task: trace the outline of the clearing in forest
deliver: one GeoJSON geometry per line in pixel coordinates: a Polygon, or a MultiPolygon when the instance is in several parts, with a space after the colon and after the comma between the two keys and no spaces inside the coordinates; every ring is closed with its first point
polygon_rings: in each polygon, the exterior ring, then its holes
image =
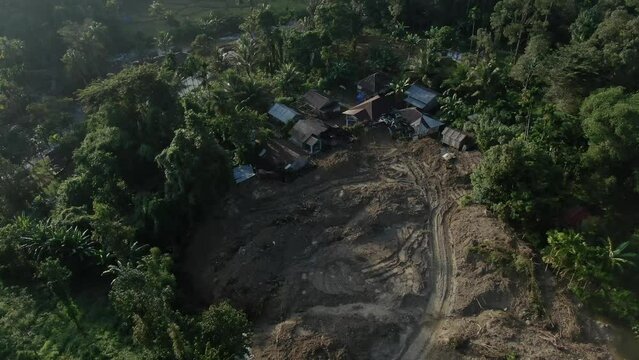
{"type": "Polygon", "coordinates": [[[411,143],[397,143],[384,137],[369,135],[359,143],[316,159],[318,168],[291,183],[258,180],[239,186],[231,197],[228,214],[225,218],[212,218],[200,228],[186,254],[183,266],[204,304],[227,298],[247,312],[256,324],[253,352],[257,359],[303,359],[320,357],[330,359],[423,359],[428,354],[439,354],[448,358],[462,355],[485,356],[514,353],[553,358],[567,350],[580,354],[602,352],[593,345],[572,343],[582,331],[572,305],[563,294],[554,294],[549,302],[537,295],[533,274],[500,269],[481,259],[482,250],[502,252],[527,259],[531,250],[516,244],[502,223],[487,215],[483,207],[458,205],[468,190],[468,175],[479,161],[479,153],[459,153],[455,162],[446,162],[441,157],[441,145],[430,138],[411,143]],[[550,309],[543,317],[535,316],[532,311],[538,304],[550,309]],[[557,324],[552,331],[544,328],[543,320],[557,324]]]}

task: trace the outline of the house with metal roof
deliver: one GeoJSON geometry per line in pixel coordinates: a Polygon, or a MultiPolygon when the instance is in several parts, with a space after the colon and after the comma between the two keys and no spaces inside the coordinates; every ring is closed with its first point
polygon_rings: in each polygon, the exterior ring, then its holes
{"type": "Polygon", "coordinates": [[[304,119],[298,121],[292,128],[290,133],[291,137],[291,141],[301,147],[310,154],[314,154],[320,152],[322,149],[322,134],[328,130],[328,128],[324,123],[317,119],[304,119]]]}
{"type": "Polygon", "coordinates": [[[382,116],[391,112],[393,104],[392,99],[384,96],[377,95],[361,103],[342,113],[342,114],[346,115],[346,126],[357,122],[376,122],[382,116]]]}
{"type": "Polygon", "coordinates": [[[426,112],[430,112],[435,110],[438,106],[437,97],[438,99],[439,94],[433,90],[422,86],[417,84],[414,84],[405,92],[406,98],[403,100],[410,105],[415,107],[421,111],[426,112]]]}
{"type": "Polygon", "coordinates": [[[368,97],[383,94],[389,90],[390,86],[391,80],[389,76],[382,72],[378,72],[368,76],[357,83],[357,88],[358,92],[364,93],[368,97]]]}
{"type": "Polygon", "coordinates": [[[443,130],[442,135],[442,141],[444,144],[459,150],[466,150],[472,144],[472,139],[466,134],[458,130],[448,127],[443,130]]]}
{"type": "Polygon", "coordinates": [[[283,104],[279,103],[275,103],[267,113],[275,120],[285,125],[292,121],[297,120],[295,119],[301,115],[298,112],[291,108],[283,104]]]}
{"type": "Polygon", "coordinates": [[[305,168],[308,164],[308,156],[301,151],[301,149],[289,140],[273,138],[275,139],[270,139],[264,144],[263,144],[256,160],[256,165],[258,168],[279,173],[291,173],[299,171],[305,168]]]}
{"type": "Polygon", "coordinates": [[[445,124],[439,120],[430,116],[426,115],[424,115],[422,119],[422,120],[428,128],[435,132],[438,132],[445,127],[445,124]]]}
{"type": "Polygon", "coordinates": [[[341,107],[337,101],[332,100],[315,90],[309,90],[303,97],[307,105],[314,111],[316,115],[323,119],[328,119],[335,115],[340,114],[341,107]]]}
{"type": "Polygon", "coordinates": [[[414,137],[420,138],[429,135],[438,133],[444,127],[444,123],[434,118],[429,116],[422,113],[418,110],[413,107],[400,110],[398,112],[411,126],[414,130],[414,137]]]}
{"type": "Polygon", "coordinates": [[[192,76],[193,77],[188,77],[182,80],[181,84],[181,88],[178,92],[178,96],[180,97],[184,97],[198,88],[203,84],[203,80],[200,78],[192,76]]]}

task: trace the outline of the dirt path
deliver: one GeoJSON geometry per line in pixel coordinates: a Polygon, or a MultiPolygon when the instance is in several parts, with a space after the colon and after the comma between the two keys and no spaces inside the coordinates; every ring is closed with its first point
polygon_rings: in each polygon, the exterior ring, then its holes
{"type": "Polygon", "coordinates": [[[429,354],[432,346],[432,340],[437,332],[442,318],[450,315],[455,292],[454,271],[455,267],[453,253],[447,224],[449,214],[457,205],[456,201],[463,195],[463,191],[442,187],[442,178],[438,176],[439,172],[429,168],[429,165],[425,162],[420,163],[411,158],[404,158],[415,185],[421,189],[424,200],[431,208],[429,222],[432,248],[428,279],[432,289],[425,309],[423,318],[419,326],[412,334],[396,359],[406,360],[423,359],[429,354]]]}

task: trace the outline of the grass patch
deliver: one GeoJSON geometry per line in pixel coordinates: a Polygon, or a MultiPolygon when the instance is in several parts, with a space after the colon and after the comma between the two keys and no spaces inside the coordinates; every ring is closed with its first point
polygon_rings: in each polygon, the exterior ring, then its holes
{"type": "MultiPolygon", "coordinates": [[[[283,14],[289,12],[300,12],[305,10],[308,4],[307,0],[270,0],[264,1],[230,0],[160,0],[167,10],[171,11],[177,20],[181,22],[188,20],[196,21],[213,12],[220,18],[227,18],[231,17],[244,16],[249,13],[252,8],[260,4],[270,5],[274,12],[278,14],[283,14]]],[[[152,18],[148,14],[149,7],[153,1],[151,0],[145,0],[141,1],[129,1],[124,3],[120,11],[120,16],[124,23],[126,30],[135,33],[140,32],[148,36],[154,36],[157,32],[169,30],[169,28],[164,21],[152,18]]]]}

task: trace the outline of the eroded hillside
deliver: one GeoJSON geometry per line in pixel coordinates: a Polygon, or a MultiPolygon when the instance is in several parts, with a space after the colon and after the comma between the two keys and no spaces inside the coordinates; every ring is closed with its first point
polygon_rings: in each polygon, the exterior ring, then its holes
{"type": "Polygon", "coordinates": [[[478,206],[461,206],[460,201],[468,190],[468,175],[479,160],[479,153],[460,153],[453,163],[442,160],[440,143],[429,139],[411,143],[395,143],[382,137],[370,136],[353,148],[332,153],[317,160],[318,168],[291,183],[258,180],[238,188],[232,196],[228,217],[212,219],[201,227],[186,255],[185,268],[205,304],[226,298],[247,311],[256,323],[253,352],[257,359],[424,359],[427,353],[442,358],[466,357],[487,358],[515,355],[528,358],[610,358],[605,347],[593,343],[584,329],[575,307],[565,295],[556,292],[551,278],[535,266],[532,251],[515,240],[504,225],[478,206]]]}

